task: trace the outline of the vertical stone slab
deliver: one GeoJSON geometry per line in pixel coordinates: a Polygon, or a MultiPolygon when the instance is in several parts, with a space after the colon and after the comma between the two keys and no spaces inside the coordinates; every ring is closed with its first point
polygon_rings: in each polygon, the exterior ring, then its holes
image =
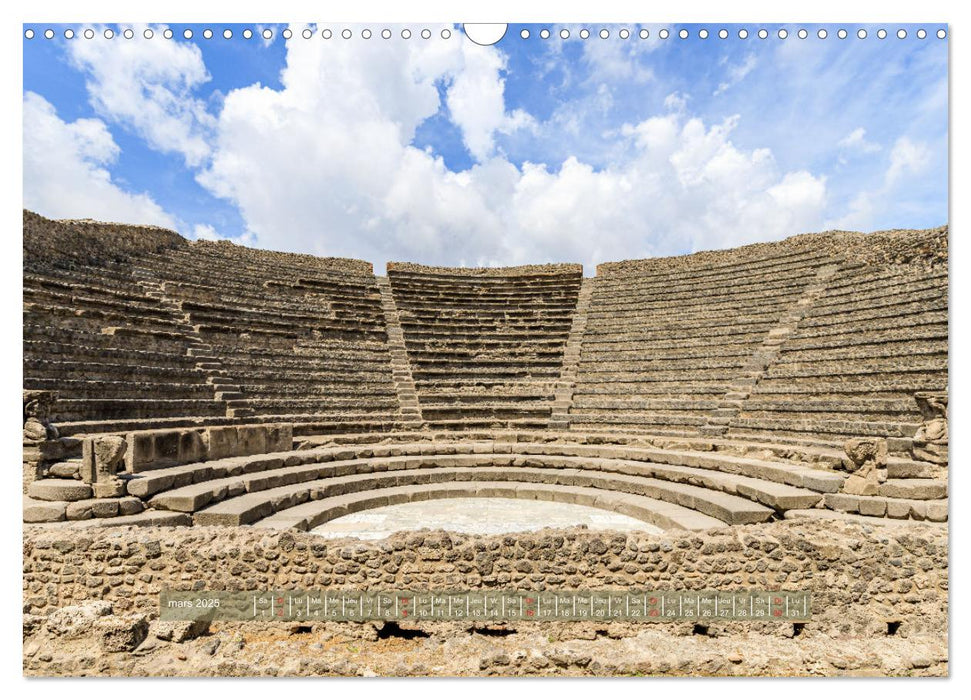
{"type": "Polygon", "coordinates": [[[179,463],[186,464],[194,462],[203,461],[207,458],[207,452],[206,447],[200,432],[194,429],[189,429],[181,432],[179,439],[179,463]]]}
{"type": "Polygon", "coordinates": [[[83,440],[82,445],[82,461],[80,469],[80,475],[83,482],[90,484],[95,482],[97,474],[96,467],[96,462],[94,452],[94,438],[88,438],[83,440]]]}
{"type": "Polygon", "coordinates": [[[258,425],[250,426],[239,426],[237,430],[238,438],[238,456],[244,456],[262,454],[266,454],[267,436],[266,426],[258,425]]]}
{"type": "Polygon", "coordinates": [[[151,467],[175,466],[179,461],[181,435],[179,431],[159,431],[155,433],[155,458],[151,467]]]}
{"type": "Polygon", "coordinates": [[[203,431],[202,438],[207,450],[207,457],[211,460],[234,456],[238,455],[238,435],[236,426],[226,426],[222,427],[211,427],[207,428],[203,431]]]}
{"type": "Polygon", "coordinates": [[[149,466],[155,461],[155,447],[154,434],[149,431],[129,432],[126,437],[128,445],[125,461],[126,469],[129,473],[137,473],[151,467],[149,466]]]}
{"type": "Polygon", "coordinates": [[[293,448],[293,424],[281,423],[266,425],[266,453],[289,451],[293,448]]]}

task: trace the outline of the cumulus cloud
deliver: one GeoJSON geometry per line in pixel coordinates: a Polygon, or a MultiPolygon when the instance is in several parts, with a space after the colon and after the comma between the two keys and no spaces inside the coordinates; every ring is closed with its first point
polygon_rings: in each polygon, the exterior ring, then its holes
{"type": "Polygon", "coordinates": [[[494,154],[494,136],[495,132],[510,133],[520,128],[535,129],[536,122],[529,114],[521,110],[506,111],[504,98],[505,80],[500,77],[500,72],[506,68],[505,55],[495,50],[466,41],[461,44],[461,64],[453,69],[454,78],[447,92],[446,101],[453,121],[462,131],[464,144],[473,157],[480,162],[494,154]]]}
{"type": "Polygon", "coordinates": [[[93,218],[108,221],[158,225],[170,228],[176,228],[176,221],[147,194],[128,192],[113,180],[107,168],[118,158],[120,150],[104,123],[98,119],[81,119],[68,123],[62,120],[48,101],[33,92],[25,92],[23,100],[23,151],[24,207],[53,218],[93,218]]]}
{"type": "MultiPolygon", "coordinates": [[[[116,57],[72,49],[89,78],[88,88],[99,113],[136,129],[154,149],[180,153],[202,187],[236,206],[247,229],[236,241],[276,249],[365,258],[379,265],[394,258],[441,264],[491,265],[563,260],[588,263],[738,245],[820,228],[828,198],[826,177],[779,167],[769,148],[737,146],[731,139],[741,117],[702,120],[689,114],[687,94],[673,93],[659,103],[654,114],[602,133],[610,157],[598,161],[568,149],[562,157],[539,156],[513,163],[502,149],[502,135],[553,128],[555,134],[569,131],[558,110],[542,124],[525,111],[507,108],[505,90],[506,58],[499,50],[462,41],[329,42],[288,40],[279,89],[254,84],[225,93],[216,116],[210,116],[192,92],[209,79],[196,47],[179,42],[153,42],[163,48],[130,58],[138,66],[122,66],[116,57]],[[474,164],[462,172],[450,171],[439,154],[413,145],[418,126],[435,115],[451,118],[474,164]],[[127,87],[137,92],[131,100],[118,94],[127,87]]],[[[593,82],[588,108],[612,110],[611,86],[593,82]]],[[[632,64],[631,56],[593,53],[584,60],[603,68],[632,64]]],[[[84,161],[83,145],[74,147],[90,172],[96,165],[107,181],[108,145],[84,161]]],[[[199,224],[190,233],[201,240],[224,238],[214,227],[199,224]]],[[[651,51],[650,42],[597,42],[582,46],[640,46],[625,51],[651,51]]],[[[896,169],[904,172],[916,162],[902,145],[896,169]]]]}
{"type": "Polygon", "coordinates": [[[913,142],[908,137],[901,137],[895,143],[890,155],[890,165],[886,174],[886,183],[888,187],[895,185],[905,176],[919,173],[926,168],[930,161],[931,153],[926,144],[913,142]]]}
{"type": "MultiPolygon", "coordinates": [[[[70,41],[65,44],[72,64],[84,73],[90,101],[97,113],[110,121],[117,122],[135,131],[153,148],[163,152],[181,154],[188,166],[199,166],[210,153],[207,136],[215,121],[206,110],[205,103],[193,96],[193,90],[210,79],[198,47],[192,43],[142,38],[143,27],[136,27],[135,39],[123,41],[70,41]]],[[[164,27],[156,27],[155,31],[160,34],[164,27]]]]}
{"type": "Polygon", "coordinates": [[[331,44],[293,40],[289,43],[281,91],[255,85],[227,93],[210,165],[197,178],[205,188],[235,203],[261,246],[367,258],[379,263],[392,258],[447,264],[513,264],[554,259],[589,263],[641,255],[674,253],[774,238],[818,227],[826,195],[825,180],[805,172],[781,172],[768,149],[740,149],[729,140],[738,116],[711,125],[684,113],[684,97],[668,101],[670,110],[618,130],[624,157],[600,169],[573,157],[554,163],[526,162],[518,168],[495,149],[494,135],[518,120],[506,109],[501,80],[502,59],[493,48],[477,47],[473,56],[465,44],[401,42],[363,46],[354,42],[331,44]],[[410,145],[417,125],[440,110],[438,80],[447,83],[446,103],[477,163],[463,172],[451,172],[439,157],[410,145]],[[470,100],[482,95],[481,105],[470,100]]]}

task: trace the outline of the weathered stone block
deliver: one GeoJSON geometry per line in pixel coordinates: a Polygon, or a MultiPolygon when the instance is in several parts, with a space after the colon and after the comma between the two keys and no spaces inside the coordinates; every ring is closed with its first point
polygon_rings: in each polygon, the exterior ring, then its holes
{"type": "Polygon", "coordinates": [[[129,472],[136,473],[142,470],[147,465],[151,464],[155,459],[155,445],[154,434],[151,432],[137,432],[128,434],[127,440],[129,447],[126,457],[126,467],[129,472]]]}
{"type": "Polygon", "coordinates": [[[279,452],[291,450],[293,445],[293,424],[281,423],[266,426],[266,452],[279,452]]]}
{"type": "Polygon", "coordinates": [[[927,519],[933,522],[944,522],[948,520],[948,507],[947,502],[935,502],[931,503],[928,503],[926,509],[926,515],[927,519]]]}
{"type": "Polygon", "coordinates": [[[848,470],[855,471],[871,463],[877,467],[884,467],[887,463],[888,452],[886,439],[877,438],[851,438],[844,443],[844,449],[848,458],[846,465],[848,470]]]}
{"type": "Polygon", "coordinates": [[[54,477],[71,479],[80,478],[80,464],[75,461],[68,461],[64,462],[58,462],[52,465],[48,469],[48,474],[54,477]]]}
{"type": "Polygon", "coordinates": [[[79,637],[89,632],[98,621],[111,614],[113,610],[112,603],[105,601],[90,601],[83,604],[63,607],[57,610],[48,617],[46,624],[47,630],[54,636],[69,638],[79,637]]]}
{"type": "Polygon", "coordinates": [[[878,494],[880,489],[880,484],[875,480],[867,479],[855,475],[851,475],[844,481],[843,491],[848,494],[864,496],[873,496],[878,494]]]}
{"type": "Polygon", "coordinates": [[[238,454],[243,455],[253,455],[266,453],[267,449],[267,432],[265,426],[239,426],[237,430],[238,438],[238,454]]]}
{"type": "Polygon", "coordinates": [[[194,430],[188,430],[181,433],[179,444],[179,456],[178,458],[180,463],[189,463],[204,460],[207,456],[207,452],[205,444],[200,433],[194,430]]]}
{"type": "Polygon", "coordinates": [[[159,640],[180,643],[194,639],[209,632],[210,622],[206,620],[166,621],[158,620],[151,624],[150,630],[159,640]]]}
{"type": "Polygon", "coordinates": [[[234,425],[224,427],[212,427],[208,428],[203,431],[203,440],[207,450],[208,459],[212,460],[235,456],[238,454],[238,438],[237,429],[234,425]]]}
{"type": "Polygon", "coordinates": [[[906,519],[910,518],[911,506],[910,502],[894,501],[888,501],[887,506],[887,517],[898,519],[906,519]]]}
{"type": "Polygon", "coordinates": [[[118,498],[126,494],[126,486],[124,482],[116,477],[106,481],[100,481],[92,484],[92,491],[95,498],[103,499],[112,498],[118,498]]]}
{"type": "Polygon", "coordinates": [[[23,502],[23,523],[30,523],[55,522],[64,520],[66,516],[66,510],[68,503],[64,501],[42,501],[33,499],[28,497],[24,497],[23,502]]]}
{"type": "Polygon", "coordinates": [[[887,501],[879,498],[860,498],[859,511],[860,515],[882,517],[886,514],[887,508],[887,501]]]}
{"type": "Polygon", "coordinates": [[[72,503],[67,506],[66,513],[67,520],[82,520],[92,518],[108,518],[117,516],[119,513],[119,502],[115,499],[98,499],[96,498],[72,503]]]}
{"type": "Polygon", "coordinates": [[[827,494],[824,498],[825,505],[830,509],[842,512],[858,512],[861,498],[855,496],[843,494],[827,494]]]}
{"type": "Polygon", "coordinates": [[[133,650],[147,638],[149,625],[145,615],[135,614],[137,615],[115,616],[99,619],[95,625],[100,642],[105,652],[123,652],[133,650]]]}
{"type": "Polygon", "coordinates": [[[172,431],[158,431],[155,435],[155,458],[152,465],[158,467],[175,465],[179,463],[181,439],[181,431],[174,430],[172,431]]]}
{"type": "Polygon", "coordinates": [[[43,479],[33,482],[28,489],[28,495],[32,498],[45,501],[77,501],[90,498],[92,493],[90,485],[73,480],[51,479],[43,479]]]}

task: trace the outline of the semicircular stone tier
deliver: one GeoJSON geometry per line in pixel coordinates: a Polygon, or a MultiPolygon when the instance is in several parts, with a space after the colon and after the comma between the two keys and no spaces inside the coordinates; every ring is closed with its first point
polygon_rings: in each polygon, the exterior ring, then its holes
{"type": "Polygon", "coordinates": [[[129,524],[215,525],[310,529],[346,513],[398,503],[449,498],[495,496],[580,503],[637,517],[663,528],[697,530],[797,517],[853,519],[884,524],[947,520],[946,405],[948,353],[947,230],[811,234],[723,251],[603,264],[587,279],[580,265],[532,265],[510,268],[448,268],[389,262],[387,276],[376,277],[370,262],[259,250],[222,242],[190,241],[163,229],[81,221],[52,221],[24,211],[24,521],[69,528],[129,524]],[[107,435],[124,439],[124,458],[110,469],[98,463],[98,445],[107,435]],[[857,465],[845,451],[846,440],[864,441],[875,457],[857,465]],[[29,416],[27,394],[50,393],[50,411],[29,416]],[[944,405],[943,420],[920,413],[944,405]]]}

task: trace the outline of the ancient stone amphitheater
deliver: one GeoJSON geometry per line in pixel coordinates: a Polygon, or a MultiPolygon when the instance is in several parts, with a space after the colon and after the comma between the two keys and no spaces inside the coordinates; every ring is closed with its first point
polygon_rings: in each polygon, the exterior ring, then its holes
{"type": "MultiPolygon", "coordinates": [[[[349,513],[400,503],[475,496],[561,501],[630,515],[678,535],[731,527],[772,527],[790,521],[839,532],[847,524],[922,527],[947,521],[948,230],[810,234],[726,251],[601,264],[591,278],[571,264],[473,269],[390,263],[382,277],[367,262],[256,250],[223,242],[189,241],[168,230],[84,221],[54,221],[23,212],[24,521],[26,537],[57,543],[70,530],[89,548],[109,526],[142,526],[129,532],[232,532],[265,536],[308,530],[349,513]]],[[[26,568],[25,593],[40,610],[51,570],[37,563],[26,568]]],[[[64,568],[53,604],[63,604],[76,580],[64,568]]],[[[121,591],[135,585],[119,573],[121,591]]]]}
{"type": "Polygon", "coordinates": [[[600,265],[594,278],[584,278],[579,264],[460,270],[391,262],[385,277],[376,277],[368,263],[255,250],[226,243],[190,242],[169,231],[85,222],[55,222],[24,213],[24,522],[68,521],[77,525],[208,524],[307,529],[351,511],[410,501],[479,495],[567,501],[625,513],[663,527],[691,530],[793,517],[860,517],[942,521],[947,519],[947,232],[808,235],[729,251],[600,265]]]}

